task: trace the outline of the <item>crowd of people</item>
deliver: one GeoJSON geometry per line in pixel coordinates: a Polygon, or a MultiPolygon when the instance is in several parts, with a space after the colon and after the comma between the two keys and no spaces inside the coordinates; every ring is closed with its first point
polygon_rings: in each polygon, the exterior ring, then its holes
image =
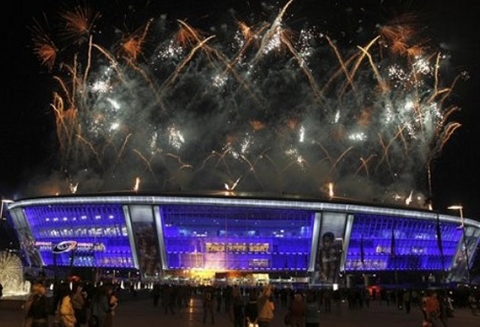
{"type": "Polygon", "coordinates": [[[47,295],[47,288],[45,284],[41,282],[35,282],[32,285],[30,294],[23,305],[23,309],[25,313],[23,327],[80,327],[84,326],[93,327],[113,327],[113,318],[118,302],[118,298],[115,294],[115,286],[110,284],[98,286],[91,284],[61,282],[54,285],[53,290],[53,295],[47,295]]]}
{"type": "Polygon", "coordinates": [[[282,318],[287,326],[296,327],[318,327],[321,320],[321,314],[342,314],[342,303],[347,303],[348,310],[368,310],[374,301],[378,306],[395,306],[406,314],[410,314],[414,310],[423,313],[423,322],[426,326],[441,327],[446,327],[448,319],[454,316],[454,308],[472,308],[472,313],[476,315],[480,293],[469,290],[452,290],[390,289],[384,288],[378,291],[364,288],[355,288],[334,290],[330,289],[312,289],[306,288],[296,289],[289,287],[272,287],[268,285],[261,287],[240,287],[235,285],[216,286],[202,286],[198,287],[158,284],[154,286],[153,295],[154,306],[162,306],[166,314],[172,313],[186,306],[191,296],[200,296],[203,302],[203,324],[215,324],[215,316],[223,312],[228,313],[234,327],[268,327],[277,312],[287,312],[286,316],[282,318]],[[276,310],[278,306],[281,310],[276,310]]]}
{"type": "MultiPolygon", "coordinates": [[[[322,314],[342,314],[342,303],[346,302],[347,310],[368,310],[373,301],[382,306],[395,306],[409,315],[413,308],[423,313],[423,326],[428,327],[448,327],[448,318],[453,317],[455,307],[466,307],[471,309],[473,314],[478,315],[480,293],[469,290],[452,290],[384,289],[378,291],[361,288],[339,289],[340,290],[284,287],[272,287],[272,285],[259,285],[254,287],[233,285],[209,286],[178,285],[157,283],[151,289],[145,290],[153,301],[153,306],[161,308],[164,314],[173,315],[191,305],[191,299],[195,298],[201,301],[202,319],[203,324],[215,324],[217,315],[221,313],[229,316],[233,327],[269,327],[274,317],[280,313],[287,327],[319,327],[322,314]]],[[[114,284],[105,284],[98,286],[88,283],[64,283],[54,284],[53,295],[47,296],[46,285],[33,282],[30,295],[24,304],[25,316],[24,327],[113,327],[115,312],[119,302],[117,294],[119,290],[114,284]]]]}

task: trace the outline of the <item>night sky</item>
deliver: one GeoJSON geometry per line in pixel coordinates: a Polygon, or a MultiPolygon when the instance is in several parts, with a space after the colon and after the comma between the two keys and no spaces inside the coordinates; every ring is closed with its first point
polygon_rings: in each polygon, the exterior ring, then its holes
{"type": "MultiPolygon", "coordinates": [[[[447,213],[459,214],[446,209],[450,204],[463,204],[465,217],[480,220],[480,171],[478,167],[480,163],[479,147],[480,137],[480,106],[479,77],[480,39],[477,34],[480,29],[480,2],[475,0],[455,1],[399,1],[380,0],[362,1],[355,0],[331,1],[304,0],[293,2],[287,16],[286,24],[300,26],[307,21],[319,26],[328,28],[332,35],[354,34],[358,26],[374,27],[378,23],[402,13],[414,13],[418,18],[420,28],[427,28],[433,42],[437,43],[451,58],[451,71],[458,73],[463,71],[468,73],[469,79],[458,81],[450,98],[462,109],[451,118],[462,124],[444,147],[439,157],[435,158],[432,173],[433,205],[436,210],[447,213]]],[[[43,12],[48,17],[59,10],[85,2],[62,1],[44,0],[32,1],[21,0],[10,3],[11,10],[2,10],[3,37],[1,57],[3,110],[0,119],[1,140],[0,145],[1,160],[0,191],[6,199],[21,197],[18,190],[28,182],[47,172],[55,166],[56,148],[54,118],[50,105],[54,83],[51,76],[39,62],[33,52],[30,28],[34,18],[41,20],[43,12]]],[[[224,21],[234,21],[233,17],[248,17],[252,15],[266,20],[268,15],[260,4],[254,1],[130,1],[134,6],[129,8],[128,1],[93,1],[96,10],[102,11],[101,20],[117,24],[124,19],[124,25],[117,28],[135,30],[150,17],[156,18],[167,13],[170,20],[182,19],[197,27],[208,29],[212,24],[224,21]],[[109,4],[101,6],[97,2],[109,4]],[[230,8],[236,9],[233,15],[230,8]]],[[[268,4],[280,3],[280,8],[285,2],[263,1],[268,4]]]]}

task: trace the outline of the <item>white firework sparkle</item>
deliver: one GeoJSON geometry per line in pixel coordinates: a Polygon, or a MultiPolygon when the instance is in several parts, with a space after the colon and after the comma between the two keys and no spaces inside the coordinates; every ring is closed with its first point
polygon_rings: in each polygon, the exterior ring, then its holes
{"type": "MultiPolygon", "coordinates": [[[[78,193],[128,190],[139,175],[142,179],[141,191],[188,190],[220,190],[225,183],[230,185],[242,176],[235,188],[237,192],[284,192],[317,196],[322,185],[333,182],[337,193],[346,198],[369,201],[390,201],[390,195],[400,193],[407,199],[412,189],[431,194],[428,176],[434,160],[460,125],[452,115],[460,109],[450,102],[449,96],[461,75],[444,82],[441,69],[448,64],[445,56],[416,37],[415,26],[397,19],[394,24],[377,25],[374,38],[367,40],[346,39],[314,26],[289,27],[291,0],[283,7],[275,9],[269,20],[248,23],[249,19],[206,32],[179,20],[175,30],[155,30],[153,26],[166,26],[166,17],[149,21],[136,32],[109,38],[92,33],[89,44],[79,43],[62,47],[70,51],[53,64],[54,76],[60,87],[55,91],[52,106],[56,118],[61,170],[71,180],[79,180],[78,193]],[[365,194],[365,182],[371,186],[372,194],[365,194]]],[[[54,51],[45,41],[56,39],[52,37],[35,37],[35,50],[44,64],[54,51]]],[[[96,31],[105,30],[105,34],[112,27],[97,20],[96,31]]],[[[62,185],[60,179],[45,184],[62,185]]]]}

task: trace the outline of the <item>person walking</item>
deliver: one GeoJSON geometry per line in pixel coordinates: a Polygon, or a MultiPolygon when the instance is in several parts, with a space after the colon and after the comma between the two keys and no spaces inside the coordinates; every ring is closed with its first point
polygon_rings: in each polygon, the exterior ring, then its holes
{"type": "Polygon", "coordinates": [[[260,295],[257,300],[258,318],[258,327],[269,327],[274,317],[274,312],[275,308],[274,303],[272,300],[272,289],[271,285],[266,285],[263,289],[260,295]]]}

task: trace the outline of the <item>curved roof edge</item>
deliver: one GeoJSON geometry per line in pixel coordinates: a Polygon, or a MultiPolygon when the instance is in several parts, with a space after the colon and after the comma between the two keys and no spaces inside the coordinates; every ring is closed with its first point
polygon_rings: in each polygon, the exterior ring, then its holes
{"type": "MultiPolygon", "coordinates": [[[[114,203],[159,205],[166,204],[208,205],[231,206],[246,206],[267,208],[316,210],[340,212],[350,212],[399,216],[404,216],[422,219],[447,221],[461,223],[461,217],[443,214],[433,211],[410,208],[391,207],[350,202],[326,201],[318,199],[286,196],[276,197],[265,195],[261,197],[250,194],[238,194],[231,192],[219,192],[208,194],[174,194],[152,195],[132,193],[99,194],[77,195],[42,197],[19,200],[8,204],[8,210],[36,205],[86,204],[114,203]]],[[[480,229],[480,222],[470,219],[464,219],[465,225],[474,226],[480,229]]]]}

